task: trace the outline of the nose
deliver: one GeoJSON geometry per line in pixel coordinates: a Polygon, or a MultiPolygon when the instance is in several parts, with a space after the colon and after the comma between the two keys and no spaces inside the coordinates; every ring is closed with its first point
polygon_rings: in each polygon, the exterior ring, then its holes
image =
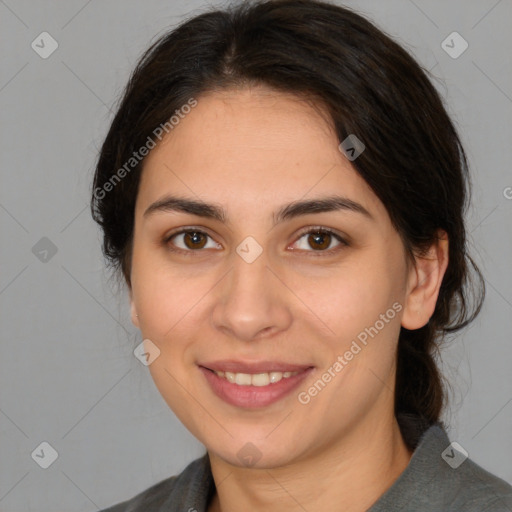
{"type": "Polygon", "coordinates": [[[268,259],[264,250],[259,257],[250,263],[238,255],[235,255],[232,269],[218,286],[216,302],[212,314],[212,320],[214,327],[230,337],[242,341],[254,341],[288,329],[292,321],[291,302],[293,295],[276,275],[276,271],[270,268],[268,259]]]}

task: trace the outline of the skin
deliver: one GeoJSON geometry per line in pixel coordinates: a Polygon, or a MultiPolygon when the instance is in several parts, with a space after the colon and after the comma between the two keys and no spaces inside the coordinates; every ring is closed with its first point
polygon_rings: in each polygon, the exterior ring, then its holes
{"type": "Polygon", "coordinates": [[[327,117],[319,109],[293,95],[258,87],[212,92],[198,98],[198,104],[146,158],[136,204],[131,275],[131,308],[133,324],[161,351],[149,368],[156,385],[175,415],[207,447],[217,491],[209,505],[209,511],[283,510],[364,511],[388,489],[409,463],[411,455],[402,438],[393,411],[396,346],[401,325],[414,330],[426,324],[433,313],[448,259],[448,240],[443,232],[428,254],[409,262],[400,236],[393,227],[384,206],[338,148],[339,142],[327,117]],[[219,359],[276,360],[315,366],[313,373],[292,393],[270,406],[250,410],[229,405],[215,395],[196,364],[219,359]],[[371,326],[397,301],[403,308],[308,404],[299,403],[297,393],[308,389],[342,355],[365,327],[371,326]],[[364,206],[373,218],[348,210],[310,214],[272,226],[272,214],[291,201],[329,196],[336,192],[364,206]],[[159,210],[144,216],[148,207],[167,193],[220,204],[226,210],[227,223],[180,212],[159,210]],[[337,231],[349,242],[349,246],[327,236],[328,255],[323,255],[300,229],[321,227],[337,231]],[[182,234],[166,241],[173,228],[198,228],[210,235],[199,242],[200,249],[189,249],[182,234]],[[264,252],[250,265],[235,250],[247,236],[253,236],[264,252]],[[246,467],[236,454],[250,441],[262,455],[252,467],[246,467]],[[172,247],[193,253],[191,257],[171,251],[172,247]]]}

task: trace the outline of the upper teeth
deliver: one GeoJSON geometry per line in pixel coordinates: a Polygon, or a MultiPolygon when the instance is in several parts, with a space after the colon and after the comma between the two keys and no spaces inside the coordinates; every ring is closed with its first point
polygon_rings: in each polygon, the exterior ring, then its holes
{"type": "Polygon", "coordinates": [[[275,372],[254,374],[238,373],[219,371],[214,371],[218,376],[227,379],[229,382],[245,386],[251,385],[256,386],[266,386],[272,383],[276,383],[284,378],[288,378],[299,373],[298,371],[292,372],[275,372]]]}

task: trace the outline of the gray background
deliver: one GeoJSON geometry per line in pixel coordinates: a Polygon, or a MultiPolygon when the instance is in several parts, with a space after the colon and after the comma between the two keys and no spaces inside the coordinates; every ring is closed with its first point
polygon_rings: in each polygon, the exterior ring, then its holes
{"type": "MultiPolygon", "coordinates": [[[[100,235],[89,214],[87,205],[95,156],[111,120],[115,102],[140,54],[156,36],[191,13],[201,12],[208,4],[200,1],[55,1],[0,0],[1,74],[0,78],[1,148],[0,226],[2,234],[0,288],[2,355],[0,362],[0,508],[1,512],[91,511],[130,497],[158,481],[182,470],[189,461],[203,453],[203,447],[181,425],[158,394],[147,369],[131,354],[141,336],[129,323],[127,294],[117,289],[104,267],[100,249],[100,235]],[[44,60],[30,47],[33,40],[45,30],[58,41],[58,50],[44,60]],[[43,440],[55,448],[59,458],[47,469],[40,468],[30,455],[43,440]],[[42,237],[48,237],[58,249],[43,262],[31,250],[42,237]]],[[[474,204],[468,215],[471,248],[484,273],[489,291],[481,317],[443,352],[443,369],[453,388],[451,405],[445,416],[451,438],[459,442],[477,463],[512,483],[512,342],[512,274],[510,265],[512,250],[512,199],[506,199],[506,188],[512,186],[510,169],[512,132],[511,36],[512,4],[510,0],[450,1],[364,0],[345,2],[359,9],[411,50],[421,63],[439,78],[435,85],[445,98],[468,151],[474,179],[474,204]],[[441,42],[455,30],[469,42],[469,48],[455,60],[441,48],[441,42]]]]}

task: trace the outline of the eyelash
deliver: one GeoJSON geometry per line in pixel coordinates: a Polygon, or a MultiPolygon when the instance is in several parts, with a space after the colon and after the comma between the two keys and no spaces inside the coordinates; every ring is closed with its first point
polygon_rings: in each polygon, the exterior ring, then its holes
{"type": "MultiPolygon", "coordinates": [[[[297,250],[300,252],[313,253],[309,256],[316,257],[321,257],[330,256],[344,247],[348,247],[349,245],[338,233],[328,228],[319,226],[315,227],[309,227],[299,233],[298,237],[294,243],[301,239],[304,235],[313,234],[331,235],[340,242],[340,245],[332,249],[324,250],[313,250],[309,251],[301,250],[297,250]]],[[[186,250],[173,247],[170,243],[171,239],[179,235],[189,233],[199,233],[208,237],[212,238],[209,234],[198,228],[191,227],[174,232],[173,232],[165,237],[163,241],[165,246],[171,251],[175,253],[178,253],[193,257],[198,255],[197,253],[203,252],[203,249],[191,250],[186,250]]]]}

